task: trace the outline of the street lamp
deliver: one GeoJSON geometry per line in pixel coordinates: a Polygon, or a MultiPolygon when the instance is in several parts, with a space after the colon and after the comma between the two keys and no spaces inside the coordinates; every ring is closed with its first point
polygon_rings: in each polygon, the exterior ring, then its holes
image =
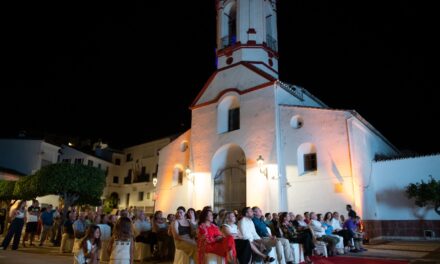
{"type": "Polygon", "coordinates": [[[154,189],[153,198],[152,196],[153,200],[153,215],[155,211],[156,195],[156,187],[158,182],[157,177],[153,177],[152,181],[154,189]]]}
{"type": "Polygon", "coordinates": [[[262,156],[263,155],[259,155],[259,157],[257,159],[257,163],[261,174],[265,176],[267,179],[268,175],[267,167],[264,167],[264,160],[262,156]]]}
{"type": "Polygon", "coordinates": [[[194,179],[192,171],[189,167],[188,165],[185,170],[185,172],[187,179],[193,183],[194,185],[194,179]]]}

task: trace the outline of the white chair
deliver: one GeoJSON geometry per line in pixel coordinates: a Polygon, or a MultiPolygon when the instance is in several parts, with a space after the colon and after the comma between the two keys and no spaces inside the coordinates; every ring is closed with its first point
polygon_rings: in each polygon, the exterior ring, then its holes
{"type": "Polygon", "coordinates": [[[328,256],[327,247],[327,243],[326,243],[323,241],[316,240],[317,236],[316,238],[315,232],[312,225],[310,223],[309,225],[309,229],[312,234],[313,239],[315,247],[315,250],[316,254],[321,255],[327,258],[328,256]]]}
{"type": "Polygon", "coordinates": [[[294,263],[297,264],[304,262],[303,246],[302,244],[294,243],[290,243],[290,246],[292,250],[292,252],[294,256],[294,263]]]}
{"type": "Polygon", "coordinates": [[[323,256],[327,258],[328,257],[327,248],[327,244],[323,241],[316,241],[315,246],[315,252],[318,254],[323,256]]]}
{"type": "Polygon", "coordinates": [[[343,237],[335,235],[333,235],[339,238],[339,242],[337,243],[335,249],[336,247],[337,254],[341,255],[345,254],[343,241],[343,237]]]}
{"type": "Polygon", "coordinates": [[[226,259],[222,257],[212,253],[206,253],[205,256],[206,264],[224,264],[226,263],[226,259]]]}
{"type": "Polygon", "coordinates": [[[188,256],[185,252],[181,250],[176,248],[175,253],[173,264],[194,264],[195,262],[193,258],[188,256]]]}

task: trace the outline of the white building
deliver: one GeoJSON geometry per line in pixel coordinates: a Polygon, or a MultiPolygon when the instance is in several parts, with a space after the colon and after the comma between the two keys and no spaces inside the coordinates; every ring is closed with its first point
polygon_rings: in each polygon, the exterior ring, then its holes
{"type": "Polygon", "coordinates": [[[155,197],[153,181],[157,174],[158,160],[158,154],[159,150],[168,144],[172,140],[169,138],[164,138],[123,149],[121,153],[114,153],[112,161],[113,165],[109,168],[106,187],[103,193],[105,197],[115,196],[119,201],[118,208],[123,209],[133,207],[143,209],[147,212],[151,213],[154,211],[155,197]]]}
{"type": "Polygon", "coordinates": [[[84,152],[74,148],[66,145],[62,145],[61,153],[60,158],[60,162],[72,164],[78,164],[87,165],[92,167],[96,167],[105,171],[108,171],[112,165],[112,163],[101,158],[93,154],[84,152]]]}
{"type": "MultiPolygon", "coordinates": [[[[0,139],[0,167],[2,167],[14,170],[24,175],[32,175],[42,167],[58,162],[60,147],[46,142],[43,140],[39,140],[20,138],[18,139],[0,139]]],[[[48,195],[50,196],[39,197],[37,198],[41,204],[51,204],[58,205],[59,201],[58,196],[48,195]]],[[[9,177],[4,179],[8,180],[18,180],[9,177]]]]}
{"type": "MultiPolygon", "coordinates": [[[[62,162],[72,164],[79,164],[91,166],[99,168],[107,172],[112,163],[104,160],[92,154],[81,151],[72,147],[66,145],[62,145],[60,151],[59,162],[62,162]]],[[[51,204],[54,206],[59,206],[60,200],[58,195],[48,195],[41,197],[37,197],[37,200],[42,204],[51,204]]]]}
{"type": "MultiPolygon", "coordinates": [[[[224,208],[228,210],[257,205],[265,212],[293,211],[301,214],[305,211],[325,212],[336,211],[346,215],[345,204],[351,204],[368,225],[387,225],[389,212],[395,208],[378,206],[378,192],[398,182],[400,187],[427,177],[426,171],[416,166],[413,170],[420,173],[418,177],[403,177],[393,169],[373,169],[382,167],[374,161],[375,155],[394,155],[399,154],[395,147],[355,111],[330,108],[303,88],[278,82],[278,62],[275,0],[219,0],[217,6],[217,49],[218,70],[214,72],[192,104],[192,126],[189,130],[160,151],[156,208],[168,212],[174,212],[178,205],[200,209],[206,205],[212,205],[215,209],[224,208]]],[[[432,156],[433,162],[429,168],[429,173],[436,177],[440,176],[439,156],[432,156]]],[[[415,216],[395,211],[393,220],[417,222],[415,216]]],[[[438,227],[440,218],[434,214],[426,214],[424,219],[438,227]]],[[[375,236],[384,236],[383,232],[375,236]]]]}
{"type": "Polygon", "coordinates": [[[30,175],[34,173],[42,167],[57,162],[60,147],[51,144],[39,139],[0,139],[0,167],[2,167],[14,170],[24,175],[30,175]]]}

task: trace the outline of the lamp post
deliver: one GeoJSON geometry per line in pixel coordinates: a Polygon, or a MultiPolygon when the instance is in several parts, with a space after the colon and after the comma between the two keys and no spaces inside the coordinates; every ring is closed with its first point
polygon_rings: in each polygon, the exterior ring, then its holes
{"type": "Polygon", "coordinates": [[[188,165],[185,170],[186,177],[188,181],[192,182],[194,186],[194,177],[192,171],[189,167],[188,165]]]}
{"type": "Polygon", "coordinates": [[[153,215],[155,211],[156,195],[156,191],[157,181],[158,183],[157,177],[153,177],[152,181],[154,189],[153,195],[152,199],[153,197],[153,215]]]}
{"type": "Polygon", "coordinates": [[[259,156],[256,161],[257,161],[258,166],[261,174],[265,176],[267,178],[268,178],[268,174],[267,167],[264,167],[264,160],[262,156],[263,155],[259,155],[259,156]]]}

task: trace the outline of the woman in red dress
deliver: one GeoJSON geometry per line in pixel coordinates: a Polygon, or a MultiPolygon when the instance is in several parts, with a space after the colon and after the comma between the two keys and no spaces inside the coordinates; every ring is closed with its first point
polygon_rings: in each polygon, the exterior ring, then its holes
{"type": "Polygon", "coordinates": [[[199,264],[206,264],[205,254],[212,253],[220,256],[225,257],[228,263],[236,263],[236,259],[235,242],[233,236],[224,236],[216,225],[213,224],[213,215],[211,210],[203,210],[199,218],[198,237],[197,241],[198,251],[199,264]]]}

